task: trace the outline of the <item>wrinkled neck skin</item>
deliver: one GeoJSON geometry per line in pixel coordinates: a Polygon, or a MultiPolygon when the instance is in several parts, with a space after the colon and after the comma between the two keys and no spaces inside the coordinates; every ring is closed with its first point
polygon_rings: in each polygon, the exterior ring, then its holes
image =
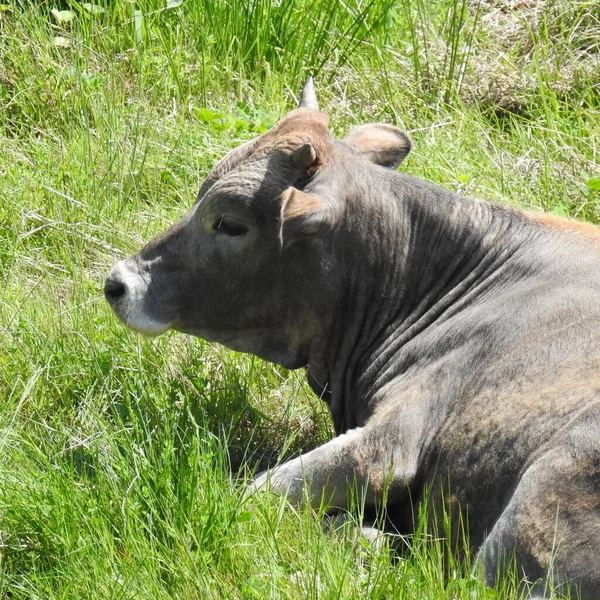
{"type": "Polygon", "coordinates": [[[525,222],[516,212],[451,193],[426,182],[381,168],[374,169],[363,175],[349,165],[341,175],[347,206],[344,231],[339,236],[335,230],[329,239],[329,251],[336,256],[340,294],[321,334],[313,339],[309,356],[308,379],[312,389],[329,404],[337,434],[362,425],[374,410],[377,393],[388,383],[406,371],[418,359],[421,366],[426,359],[407,350],[407,343],[427,331],[440,326],[460,309],[467,297],[470,304],[493,286],[502,284],[513,255],[522,251],[528,237],[525,222]],[[504,235],[509,228],[512,235],[504,235]]]}

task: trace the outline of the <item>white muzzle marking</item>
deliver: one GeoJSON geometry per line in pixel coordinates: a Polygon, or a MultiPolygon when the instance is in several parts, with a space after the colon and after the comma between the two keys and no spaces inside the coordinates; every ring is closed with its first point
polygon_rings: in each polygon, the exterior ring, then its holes
{"type": "Polygon", "coordinates": [[[151,280],[148,274],[141,275],[132,259],[125,259],[116,264],[110,272],[107,279],[115,282],[119,282],[123,285],[125,290],[122,296],[117,299],[109,300],[113,309],[117,315],[127,326],[148,337],[155,337],[170,329],[170,323],[157,320],[146,313],[144,306],[144,302],[151,280]]]}

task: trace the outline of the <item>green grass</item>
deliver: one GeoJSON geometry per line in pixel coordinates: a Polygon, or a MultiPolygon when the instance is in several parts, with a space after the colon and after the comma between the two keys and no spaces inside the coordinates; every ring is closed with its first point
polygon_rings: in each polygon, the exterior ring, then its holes
{"type": "Polygon", "coordinates": [[[356,539],[350,527],[323,533],[319,520],[309,509],[291,509],[280,498],[246,495],[243,484],[254,468],[314,446],[332,435],[326,410],[307,388],[301,375],[176,334],[145,341],[118,324],[102,297],[103,278],[113,263],[136,249],[190,206],[208,170],[228,149],[268,129],[292,106],[306,74],[314,74],[319,98],[336,134],[365,121],[386,120],[410,131],[415,146],[403,169],[462,193],[600,222],[599,196],[594,178],[600,176],[600,5],[597,0],[548,1],[510,10],[494,2],[375,0],[361,2],[201,0],[79,3],[72,0],[0,2],[0,598],[437,598],[514,597],[511,586],[491,591],[446,549],[443,535],[426,530],[424,520],[406,555],[395,561],[387,548],[377,551],[356,539]]]}

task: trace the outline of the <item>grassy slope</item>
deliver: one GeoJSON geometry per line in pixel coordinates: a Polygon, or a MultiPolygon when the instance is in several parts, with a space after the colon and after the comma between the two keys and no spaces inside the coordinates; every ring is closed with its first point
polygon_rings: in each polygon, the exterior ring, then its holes
{"type": "Polygon", "coordinates": [[[256,3],[188,1],[165,11],[166,2],[111,1],[103,11],[59,0],[55,3],[0,4],[0,528],[0,595],[12,598],[287,598],[428,598],[506,595],[486,590],[458,564],[445,584],[441,548],[425,530],[416,538],[412,555],[396,564],[342,532],[324,535],[310,511],[293,512],[277,498],[245,498],[233,475],[247,457],[251,465],[316,444],[330,435],[328,419],[319,402],[308,393],[301,376],[173,334],[147,342],[115,322],[101,296],[102,278],[115,260],[133,251],[188,207],[212,164],[230,148],[270,127],[293,103],[293,96],[307,72],[316,74],[318,93],[337,133],[366,120],[388,120],[410,131],[416,146],[404,169],[470,195],[598,220],[598,195],[587,182],[599,174],[600,80],[598,2],[522,3],[510,12],[489,1],[468,12],[460,2],[368,2],[350,9],[339,2],[256,3]]]}

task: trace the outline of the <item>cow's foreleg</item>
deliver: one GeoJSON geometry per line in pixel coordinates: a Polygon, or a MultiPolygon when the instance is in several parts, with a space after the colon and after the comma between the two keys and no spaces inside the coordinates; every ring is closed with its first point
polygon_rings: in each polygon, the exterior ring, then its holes
{"type": "Polygon", "coordinates": [[[315,509],[324,503],[334,508],[348,508],[350,501],[350,494],[353,489],[357,492],[359,501],[367,506],[374,506],[382,500],[386,494],[395,495],[401,490],[405,490],[412,477],[412,469],[407,469],[407,462],[398,456],[398,451],[381,444],[381,437],[371,428],[367,427],[355,429],[343,434],[314,450],[257,476],[251,484],[256,489],[269,489],[287,496],[292,503],[301,503],[306,496],[315,509]]]}

